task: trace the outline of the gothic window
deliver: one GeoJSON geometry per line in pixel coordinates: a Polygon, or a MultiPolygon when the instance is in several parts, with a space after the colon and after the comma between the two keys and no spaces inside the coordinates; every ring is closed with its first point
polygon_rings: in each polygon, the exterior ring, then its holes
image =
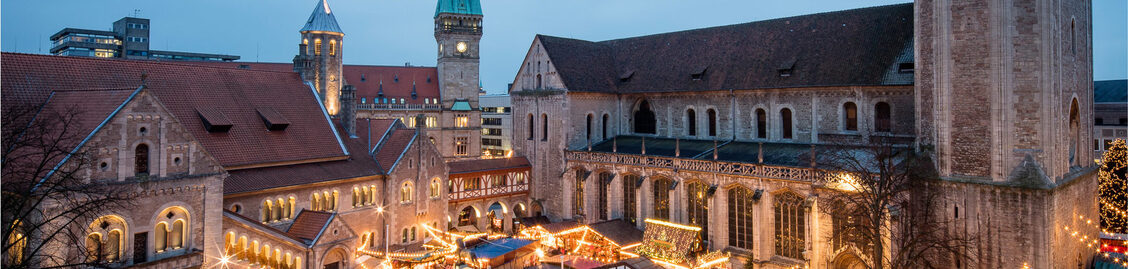
{"type": "Polygon", "coordinates": [[[149,175],[149,147],[145,144],[139,144],[135,149],[135,175],[138,177],[145,177],[149,175]]]}
{"type": "Polygon", "coordinates": [[[633,115],[634,132],[644,134],[656,134],[656,121],[655,114],[646,100],[642,100],[633,115]]]}
{"type": "Polygon", "coordinates": [[[717,115],[716,110],[712,109],[708,109],[707,111],[708,121],[708,135],[711,136],[717,136],[717,115]]]}
{"type": "Polygon", "coordinates": [[[795,259],[803,259],[803,252],[805,248],[805,230],[806,226],[804,205],[803,198],[796,194],[788,192],[777,195],[774,200],[774,238],[775,254],[795,259]]]}
{"type": "Polygon", "coordinates": [[[845,204],[841,201],[834,201],[831,206],[832,212],[831,216],[832,222],[832,252],[838,250],[847,245],[849,239],[847,235],[850,218],[847,213],[848,212],[845,204]]]}
{"type": "Polygon", "coordinates": [[[843,126],[844,130],[849,131],[857,131],[858,127],[857,106],[852,102],[848,102],[843,105],[843,126]]]}
{"type": "Polygon", "coordinates": [[[542,114],[542,141],[547,141],[548,139],[548,129],[549,131],[547,114],[542,114]]]}
{"type": "Polygon", "coordinates": [[[602,118],[602,134],[600,138],[606,140],[608,137],[608,132],[609,116],[608,114],[604,114],[602,118]]]}
{"type": "Polygon", "coordinates": [[[636,186],[639,177],[631,174],[620,177],[623,184],[623,219],[634,224],[636,220],[636,186]]]}
{"type": "Polygon", "coordinates": [[[599,183],[598,181],[599,190],[598,197],[599,203],[598,207],[599,211],[599,220],[607,220],[609,212],[608,204],[609,192],[608,193],[609,188],[614,176],[614,174],[606,172],[599,173],[599,183]]]}
{"type": "Polygon", "coordinates": [[[469,142],[468,137],[455,137],[455,155],[462,156],[464,156],[468,154],[468,146],[469,142]]]}
{"type": "Polygon", "coordinates": [[[412,200],[412,184],[409,182],[404,182],[401,187],[400,198],[400,202],[403,203],[410,203],[412,200]]]}
{"type": "Polygon", "coordinates": [[[670,219],[670,193],[673,183],[670,179],[662,178],[658,178],[653,181],[653,217],[657,219],[664,220],[670,219]]]}
{"type": "Polygon", "coordinates": [[[542,79],[541,74],[537,74],[536,77],[536,89],[541,89],[542,87],[542,79]]]}
{"type": "Polygon", "coordinates": [[[889,104],[885,102],[879,102],[875,104],[875,132],[891,132],[891,108],[889,104]]]}
{"type": "Polygon", "coordinates": [[[588,172],[583,170],[577,170],[573,188],[573,201],[572,205],[573,209],[573,216],[579,216],[584,215],[584,178],[588,172]]]}
{"type": "Polygon", "coordinates": [[[586,140],[591,142],[592,138],[592,124],[593,118],[592,114],[588,114],[587,116],[586,114],[586,140]]]}
{"type": "Polygon", "coordinates": [[[786,139],[793,139],[792,120],[792,114],[791,109],[785,108],[780,110],[781,118],[781,138],[786,139]]]}
{"type": "Polygon", "coordinates": [[[756,109],[755,113],[756,121],[756,138],[764,139],[767,138],[767,117],[766,113],[764,109],[756,109]]]}
{"type": "Polygon", "coordinates": [[[315,55],[321,55],[322,47],[322,41],[319,39],[315,39],[315,43],[314,47],[315,51],[315,55]]]}
{"type": "Polygon", "coordinates": [[[745,249],[753,249],[754,219],[754,192],[742,186],[738,186],[728,190],[727,194],[728,224],[728,234],[729,246],[745,249]]]}
{"type": "Polygon", "coordinates": [[[155,228],[156,236],[154,239],[155,243],[155,250],[159,253],[169,251],[182,249],[187,238],[187,213],[184,209],[177,207],[170,207],[163,210],[161,214],[157,216],[157,220],[158,224],[155,228]]]}
{"type": "Polygon", "coordinates": [[[532,114],[528,114],[528,135],[527,139],[529,140],[533,140],[534,138],[534,118],[532,114]]]}
{"type": "Polygon", "coordinates": [[[688,109],[686,113],[686,121],[687,135],[690,136],[695,136],[697,127],[696,122],[696,114],[694,110],[692,109],[688,109]]]}
{"type": "Polygon", "coordinates": [[[1070,108],[1069,113],[1069,148],[1068,146],[1069,154],[1068,159],[1070,166],[1079,166],[1081,163],[1078,153],[1078,149],[1080,146],[1080,122],[1079,109],[1077,99],[1073,99],[1070,108]]]}
{"type": "Polygon", "coordinates": [[[708,217],[709,213],[708,209],[709,205],[708,200],[708,186],[701,182],[694,182],[686,185],[686,191],[688,192],[687,215],[690,221],[691,225],[701,227],[701,240],[708,240],[708,230],[709,226],[708,217]]]}

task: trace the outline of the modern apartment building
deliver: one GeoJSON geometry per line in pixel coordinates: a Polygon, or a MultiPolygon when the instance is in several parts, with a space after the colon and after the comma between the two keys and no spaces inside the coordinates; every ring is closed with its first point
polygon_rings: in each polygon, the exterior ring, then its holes
{"type": "Polygon", "coordinates": [[[1099,153],[1104,151],[1110,147],[1113,140],[1118,139],[1125,139],[1127,135],[1127,120],[1126,116],[1127,110],[1127,91],[1129,83],[1124,80],[1116,80],[1094,81],[1094,150],[1099,153]]]}
{"type": "Polygon", "coordinates": [[[511,112],[510,97],[508,94],[492,94],[490,95],[484,95],[479,97],[480,107],[482,111],[482,153],[484,158],[511,156],[512,149],[511,142],[512,138],[513,124],[511,112]]]}
{"type": "Polygon", "coordinates": [[[112,31],[71,28],[65,28],[52,35],[50,39],[54,45],[49,52],[54,55],[108,58],[148,59],[195,61],[230,61],[239,60],[239,56],[229,55],[185,52],[150,50],[150,20],[145,18],[125,17],[113,23],[112,31]]]}

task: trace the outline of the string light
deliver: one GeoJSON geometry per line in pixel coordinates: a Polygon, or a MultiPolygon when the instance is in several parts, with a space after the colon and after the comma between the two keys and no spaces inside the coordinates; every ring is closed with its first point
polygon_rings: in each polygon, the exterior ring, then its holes
{"type": "Polygon", "coordinates": [[[1105,152],[1099,162],[1100,166],[1098,176],[1099,182],[1098,191],[1100,205],[1101,223],[1104,231],[1115,233],[1126,233],[1127,220],[1129,215],[1126,211],[1127,205],[1127,193],[1126,171],[1127,157],[1125,140],[1119,138],[1110,142],[1109,147],[1105,152]]]}

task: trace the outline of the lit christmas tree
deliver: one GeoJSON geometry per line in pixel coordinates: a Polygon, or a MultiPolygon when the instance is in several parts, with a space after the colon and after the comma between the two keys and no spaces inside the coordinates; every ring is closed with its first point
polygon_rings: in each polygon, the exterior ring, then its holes
{"type": "Polygon", "coordinates": [[[1127,217],[1126,213],[1127,201],[1127,186],[1126,177],[1127,169],[1126,165],[1127,161],[1126,145],[1125,141],[1121,139],[1114,140],[1111,146],[1104,154],[1101,160],[1101,165],[1099,173],[1099,195],[1101,221],[1103,230],[1113,233],[1126,233],[1127,217]]]}

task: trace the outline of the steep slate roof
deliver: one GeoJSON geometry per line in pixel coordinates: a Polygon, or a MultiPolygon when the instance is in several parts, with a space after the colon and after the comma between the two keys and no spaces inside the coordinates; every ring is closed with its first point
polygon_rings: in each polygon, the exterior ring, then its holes
{"type": "MultiPolygon", "coordinates": [[[[356,99],[359,104],[363,98],[368,103],[372,103],[382,91],[385,98],[403,98],[407,104],[425,104],[425,98],[440,98],[439,89],[439,82],[436,67],[399,66],[357,65],[343,65],[343,73],[346,83],[356,87],[356,99]],[[416,98],[412,98],[413,86],[416,93],[416,98]]],[[[218,62],[210,62],[189,62],[188,64],[230,68],[238,68],[254,70],[263,70],[285,72],[293,72],[293,64],[289,63],[218,62]]]]}
{"type": "MultiPolygon", "coordinates": [[[[32,104],[46,100],[52,91],[71,89],[128,89],[140,86],[144,77],[147,88],[218,162],[225,167],[345,157],[343,149],[313,91],[294,72],[275,72],[219,68],[163,62],[2,53],[0,57],[0,80],[4,102],[32,104]],[[229,131],[215,133],[206,132],[196,108],[211,108],[220,110],[234,125],[229,131]],[[268,131],[256,108],[271,108],[290,121],[291,127],[282,131],[268,131]]],[[[80,109],[98,110],[105,109],[105,102],[77,102],[80,109]]]]}
{"type": "Polygon", "coordinates": [[[1094,92],[1095,96],[1094,101],[1096,103],[1127,103],[1127,94],[1129,94],[1129,85],[1127,85],[1127,80],[1123,79],[1121,80],[1116,80],[1094,81],[1094,92]]]}
{"type": "MultiPolygon", "coordinates": [[[[637,37],[596,42],[541,35],[537,36],[569,91],[583,91],[616,93],[689,91],[859,85],[890,85],[884,78],[891,68],[896,68],[900,56],[905,60],[906,49],[913,39],[913,3],[901,4],[824,13],[637,37]],[[778,70],[792,68],[791,76],[783,77],[778,70]],[[700,80],[691,79],[691,74],[704,71],[700,80]]],[[[893,84],[912,84],[904,79],[893,84]]]]}
{"type": "Polygon", "coordinates": [[[437,4],[435,15],[434,17],[438,17],[442,13],[447,13],[471,15],[483,15],[481,8],[480,1],[478,0],[439,0],[437,4]]]}
{"type": "Polygon", "coordinates": [[[291,225],[287,230],[286,234],[294,238],[301,239],[307,244],[314,244],[319,235],[324,231],[326,226],[330,224],[334,216],[334,213],[317,211],[309,211],[304,209],[300,211],[291,225]]]}
{"type": "Polygon", "coordinates": [[[621,219],[614,219],[590,224],[589,227],[619,245],[624,246],[642,242],[643,236],[643,231],[637,229],[635,225],[629,223],[621,219]]]}
{"type": "Polygon", "coordinates": [[[327,0],[319,0],[315,7],[306,24],[301,28],[300,32],[314,31],[318,31],[339,33],[343,33],[338,24],[333,13],[332,13],[327,0]]]}
{"type": "Polygon", "coordinates": [[[484,172],[499,173],[503,172],[529,170],[531,166],[528,160],[522,156],[516,157],[492,159],[483,159],[460,161],[447,163],[450,175],[465,174],[469,174],[479,172],[484,172]]]}

